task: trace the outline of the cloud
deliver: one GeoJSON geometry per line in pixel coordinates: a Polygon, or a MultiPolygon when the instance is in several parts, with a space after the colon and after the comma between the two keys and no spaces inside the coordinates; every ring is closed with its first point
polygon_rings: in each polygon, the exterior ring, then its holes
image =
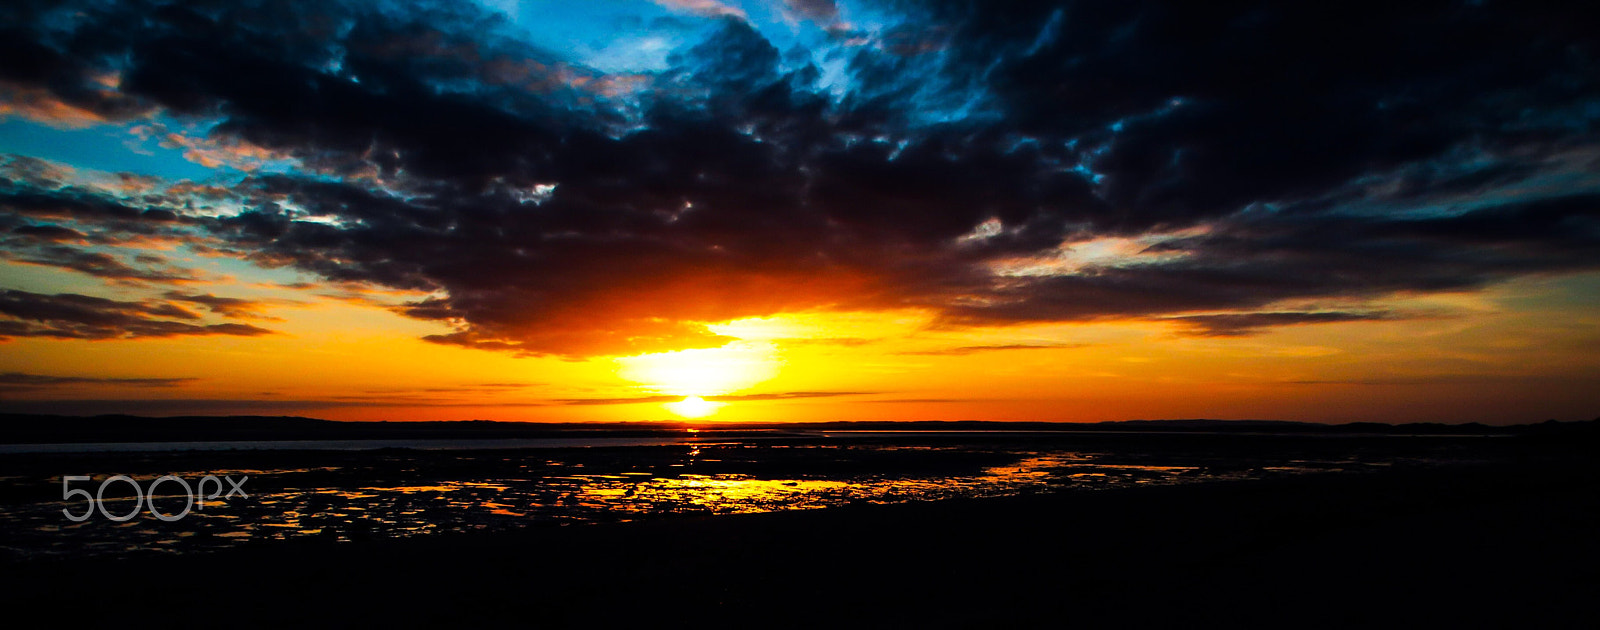
{"type": "Polygon", "coordinates": [[[160,254],[139,249],[165,248],[192,241],[199,236],[192,213],[211,211],[220,195],[232,198],[232,193],[184,183],[169,186],[157,179],[133,174],[94,171],[14,154],[0,158],[0,243],[9,259],[76,270],[111,279],[160,282],[182,281],[198,278],[194,271],[173,267],[153,257],[160,254]]]}
{"type": "Polygon", "coordinates": [[[679,402],[685,399],[685,396],[662,395],[613,398],[588,398],[562,399],[555,401],[557,404],[582,406],[597,405],[638,404],[647,403],[666,403],[679,402]]]}
{"type": "Polygon", "coordinates": [[[747,16],[742,9],[714,0],[652,0],[657,4],[673,10],[708,17],[720,17],[729,16],[743,19],[747,16]]]}
{"type": "Polygon", "coordinates": [[[1010,127],[1023,134],[1074,139],[1091,149],[1081,163],[1100,178],[1096,191],[1124,213],[1103,217],[1105,225],[1127,229],[1162,223],[1182,223],[1230,214],[1252,203],[1314,197],[1359,177],[1436,161],[1455,149],[1470,148],[1495,156],[1536,146],[1588,140],[1562,127],[1592,118],[1594,36],[1583,31],[1594,16],[1552,8],[1475,5],[1393,7],[1377,2],[1347,2],[1334,5],[1242,3],[1226,6],[1160,2],[1090,4],[933,2],[936,19],[961,25],[952,49],[964,65],[983,69],[1010,127]],[[1519,107],[1542,112],[1524,117],[1519,107]]]}
{"type": "Polygon", "coordinates": [[[216,296],[209,294],[188,294],[174,291],[164,294],[168,300],[191,303],[203,306],[213,313],[226,318],[282,321],[282,319],[264,314],[262,310],[284,302],[273,302],[216,296]]]}
{"type": "MultiPolygon", "coordinates": [[[[70,399],[20,400],[0,400],[0,411],[7,413],[87,415],[131,414],[136,415],[236,415],[242,413],[298,413],[310,410],[393,406],[388,404],[347,401],[314,400],[208,399],[184,398],[133,399],[93,399],[74,398],[70,399]]],[[[404,406],[417,406],[408,402],[404,406]]]]}
{"type": "Polygon", "coordinates": [[[106,121],[103,117],[94,112],[65,102],[55,97],[47,91],[39,88],[20,88],[0,81],[0,118],[21,117],[53,127],[65,129],[80,129],[106,121]]]}
{"type": "Polygon", "coordinates": [[[50,337],[68,339],[126,339],[206,335],[255,336],[275,334],[271,331],[250,325],[234,323],[210,324],[198,323],[199,315],[168,302],[152,300],[140,301],[122,301],[76,294],[40,294],[16,290],[0,290],[0,337],[50,337]]]}
{"type": "MultiPolygon", "coordinates": [[[[32,219],[47,218],[88,221],[99,223],[115,223],[120,227],[147,229],[177,219],[171,211],[161,208],[142,208],[126,204],[121,200],[90,189],[71,186],[45,179],[41,174],[28,172],[21,168],[8,168],[5,174],[13,177],[0,182],[0,204],[9,214],[32,219]]],[[[13,158],[6,166],[24,166],[13,158]]],[[[48,173],[53,176],[68,177],[72,174],[48,173]]]]}
{"type": "Polygon", "coordinates": [[[91,251],[61,246],[40,247],[30,256],[14,258],[16,262],[66,269],[110,280],[134,283],[157,283],[176,284],[198,282],[205,278],[197,271],[167,265],[161,257],[149,254],[140,255],[135,258],[143,267],[131,266],[116,256],[103,252],[91,251]]]}
{"type": "Polygon", "coordinates": [[[453,386],[418,388],[393,388],[371,389],[364,390],[368,394],[428,394],[451,393],[479,395],[486,393],[507,393],[513,390],[540,386],[536,383],[481,383],[453,386]]]}
{"type": "Polygon", "coordinates": [[[13,228],[10,233],[52,242],[69,241],[82,241],[86,235],[74,229],[50,224],[32,224],[30,225],[20,225],[13,228]]]}
{"type": "MultiPolygon", "coordinates": [[[[943,328],[1071,321],[1176,319],[1201,334],[1230,336],[1341,317],[1294,304],[1374,304],[1393,296],[1476,289],[1519,277],[1600,269],[1599,28],[1582,10],[1517,3],[1393,7],[1390,3],[982,3],[930,0],[883,5],[886,23],[854,33],[879,45],[826,41],[814,57],[782,51],[746,20],[719,19],[633,89],[607,92],[580,87],[620,80],[528,43],[505,20],[467,5],[421,4],[391,11],[345,2],[200,2],[154,9],[140,2],[87,3],[66,30],[54,28],[45,4],[19,4],[0,53],[1,80],[114,121],[154,112],[207,129],[203,146],[246,149],[291,165],[225,182],[145,191],[92,187],[35,164],[12,165],[0,187],[0,230],[9,252],[114,278],[147,272],[113,251],[61,249],[74,231],[107,248],[118,238],[176,239],[197,251],[310,274],[332,283],[419,295],[396,312],[453,327],[429,341],[494,351],[585,358],[727,344],[705,324],[793,311],[925,309],[943,328]],[[1075,245],[1108,238],[1144,248],[1066,265],[1007,266],[1006,261],[1063,261],[1075,245]],[[88,258],[99,252],[135,270],[88,258]]],[[[827,2],[789,2],[790,12],[831,15],[827,2]]],[[[728,14],[710,1],[673,5],[689,12],[728,14]]],[[[19,330],[77,330],[35,323],[19,330]]]]}
{"type": "Polygon", "coordinates": [[[16,372],[0,373],[0,390],[27,390],[56,388],[86,385],[152,388],[165,388],[176,387],[196,381],[196,378],[124,378],[102,377],[64,376],[45,375],[16,372]]]}
{"type": "Polygon", "coordinates": [[[834,0],[783,0],[787,10],[792,14],[822,24],[829,24],[837,20],[839,13],[838,8],[834,0]]]}
{"type": "MultiPolygon", "coordinates": [[[[945,308],[941,317],[953,324],[1066,321],[1162,316],[1201,311],[1265,309],[1257,321],[1272,321],[1275,302],[1330,298],[1363,300],[1398,294],[1471,290],[1527,274],[1577,271],[1596,268],[1594,254],[1600,251],[1600,194],[1586,193],[1494,205],[1448,215],[1414,215],[1325,213],[1291,207],[1277,212],[1248,212],[1211,223],[1203,234],[1173,239],[1156,246],[1178,255],[1157,263],[1093,268],[1072,274],[1017,278],[968,302],[945,308]]],[[[1280,324],[1300,323],[1279,317],[1280,324]]]]}
{"type": "Polygon", "coordinates": [[[19,117],[60,129],[80,129],[113,121],[131,119],[149,113],[149,109],[140,105],[137,101],[117,92],[116,88],[120,77],[113,71],[97,71],[89,68],[77,68],[86,82],[66,89],[62,86],[51,89],[29,84],[31,79],[37,79],[40,71],[49,71],[34,64],[49,53],[34,47],[34,42],[12,42],[12,48],[4,52],[8,61],[22,64],[0,70],[0,119],[19,117]]]}
{"type": "Polygon", "coordinates": [[[180,149],[185,159],[210,168],[216,168],[224,165],[244,171],[255,171],[276,161],[285,160],[286,156],[250,144],[235,137],[228,136],[212,137],[195,137],[170,131],[160,124],[135,126],[131,131],[141,139],[157,137],[159,146],[169,149],[180,149]]]}
{"type": "Polygon", "coordinates": [[[1246,336],[1261,332],[1266,328],[1310,324],[1384,320],[1394,318],[1390,313],[1322,311],[1318,312],[1263,312],[1182,316],[1163,319],[1189,326],[1187,333],[1195,336],[1226,337],[1246,336]]]}

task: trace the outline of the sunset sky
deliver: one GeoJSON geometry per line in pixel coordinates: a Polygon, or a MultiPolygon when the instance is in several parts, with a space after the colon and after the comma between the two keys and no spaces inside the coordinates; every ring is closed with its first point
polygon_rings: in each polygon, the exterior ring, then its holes
{"type": "Polygon", "coordinates": [[[0,6],[0,412],[295,415],[363,420],[701,421],[1267,419],[1322,421],[1523,422],[1600,416],[1600,24],[1579,9],[1531,2],[979,2],[975,0],[673,0],[432,2],[252,1],[19,1],[0,6]]]}

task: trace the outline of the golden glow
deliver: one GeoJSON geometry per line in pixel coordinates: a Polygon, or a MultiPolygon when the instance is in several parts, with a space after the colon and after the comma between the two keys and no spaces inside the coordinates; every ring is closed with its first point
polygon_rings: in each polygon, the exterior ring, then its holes
{"type": "Polygon", "coordinates": [[[701,418],[715,413],[724,403],[711,402],[697,396],[690,396],[681,401],[664,405],[667,409],[684,418],[701,418]]]}
{"type": "MultiPolygon", "coordinates": [[[[96,341],[22,336],[0,344],[0,372],[84,378],[58,387],[15,388],[0,392],[6,403],[90,414],[115,412],[228,414],[268,412],[343,420],[518,420],[568,422],[631,422],[673,417],[733,422],[859,420],[1045,420],[1082,421],[1190,417],[1482,422],[1594,417],[1594,375],[1599,373],[1600,321],[1596,309],[1600,274],[1509,282],[1479,292],[1395,297],[1380,306],[1412,317],[1384,321],[1285,326],[1242,337],[1194,337],[1175,324],[1139,319],[994,327],[946,327],[924,310],[786,312],[707,324],[712,332],[738,340],[721,347],[614,358],[529,357],[430,343],[424,337],[452,332],[446,324],[407,318],[377,304],[329,295],[324,287],[296,288],[219,265],[214,271],[242,276],[191,290],[266,302],[262,326],[280,333],[255,337],[195,336],[96,341]],[[66,407],[59,400],[139,401],[66,407]],[[151,386],[138,379],[172,379],[170,386],[151,386]]],[[[57,270],[0,262],[16,290],[97,294],[98,280],[57,270]]],[[[139,300],[138,289],[123,287],[109,297],[139,300]]]]}
{"type": "Polygon", "coordinates": [[[694,397],[725,394],[751,387],[776,376],[782,363],[773,344],[742,341],[711,349],[696,349],[641,355],[617,359],[619,377],[642,383],[661,393],[694,397]]]}

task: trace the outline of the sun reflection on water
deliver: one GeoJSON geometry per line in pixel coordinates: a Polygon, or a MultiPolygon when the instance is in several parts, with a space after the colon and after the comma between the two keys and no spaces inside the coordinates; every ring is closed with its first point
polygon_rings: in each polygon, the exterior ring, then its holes
{"type": "MultiPolygon", "coordinates": [[[[299,539],[345,542],[375,538],[399,538],[440,532],[514,529],[531,525],[623,521],[677,514],[730,514],[810,509],[855,504],[1021,495],[1071,489],[1097,489],[1298,474],[1319,470],[1353,470],[1392,462],[1281,460],[1215,468],[1193,463],[1143,462],[1067,450],[985,450],[937,446],[774,444],[760,446],[723,440],[652,452],[658,455],[565,453],[560,461],[537,452],[488,454],[451,458],[471,480],[418,472],[425,465],[441,465],[431,454],[388,455],[391,465],[329,466],[294,469],[238,469],[229,472],[250,473],[252,491],[249,500],[213,501],[180,522],[158,524],[146,516],[121,523],[98,520],[62,523],[63,501],[41,501],[0,510],[0,530],[9,536],[0,551],[83,555],[194,550],[299,539]],[[808,473],[863,456],[878,464],[826,473],[808,473]],[[894,462],[946,462],[919,474],[897,468],[894,462]],[[398,471],[383,474],[411,477],[399,483],[384,483],[374,476],[378,470],[398,471]],[[506,473],[485,476],[483,466],[506,473]],[[991,460],[975,467],[958,462],[991,460]]],[[[107,498],[108,510],[120,514],[131,510],[131,498],[107,498]]],[[[181,475],[193,478],[207,471],[190,471],[181,475]]]]}

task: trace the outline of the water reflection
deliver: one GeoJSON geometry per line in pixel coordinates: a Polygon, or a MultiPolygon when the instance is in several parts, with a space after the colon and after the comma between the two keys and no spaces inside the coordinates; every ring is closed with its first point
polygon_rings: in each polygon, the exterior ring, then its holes
{"type": "MultiPolygon", "coordinates": [[[[722,441],[677,446],[439,453],[395,451],[306,456],[328,460],[305,466],[245,466],[127,472],[142,485],[166,473],[192,479],[208,474],[250,476],[250,498],[206,502],[180,521],[163,523],[145,514],[121,524],[97,517],[77,524],[66,520],[60,510],[82,511],[82,503],[31,499],[60,481],[47,474],[0,475],[0,497],[7,498],[0,513],[0,551],[12,555],[172,553],[293,540],[340,542],[453,532],[512,529],[534,525],[625,521],[685,514],[730,514],[823,508],[858,503],[890,503],[1260,478],[1318,471],[1355,471],[1392,465],[1410,456],[1338,453],[1323,457],[1188,453],[1164,454],[1041,448],[1031,444],[761,443],[722,441]]],[[[131,498],[107,498],[107,510],[116,515],[132,511],[131,498]]]]}

